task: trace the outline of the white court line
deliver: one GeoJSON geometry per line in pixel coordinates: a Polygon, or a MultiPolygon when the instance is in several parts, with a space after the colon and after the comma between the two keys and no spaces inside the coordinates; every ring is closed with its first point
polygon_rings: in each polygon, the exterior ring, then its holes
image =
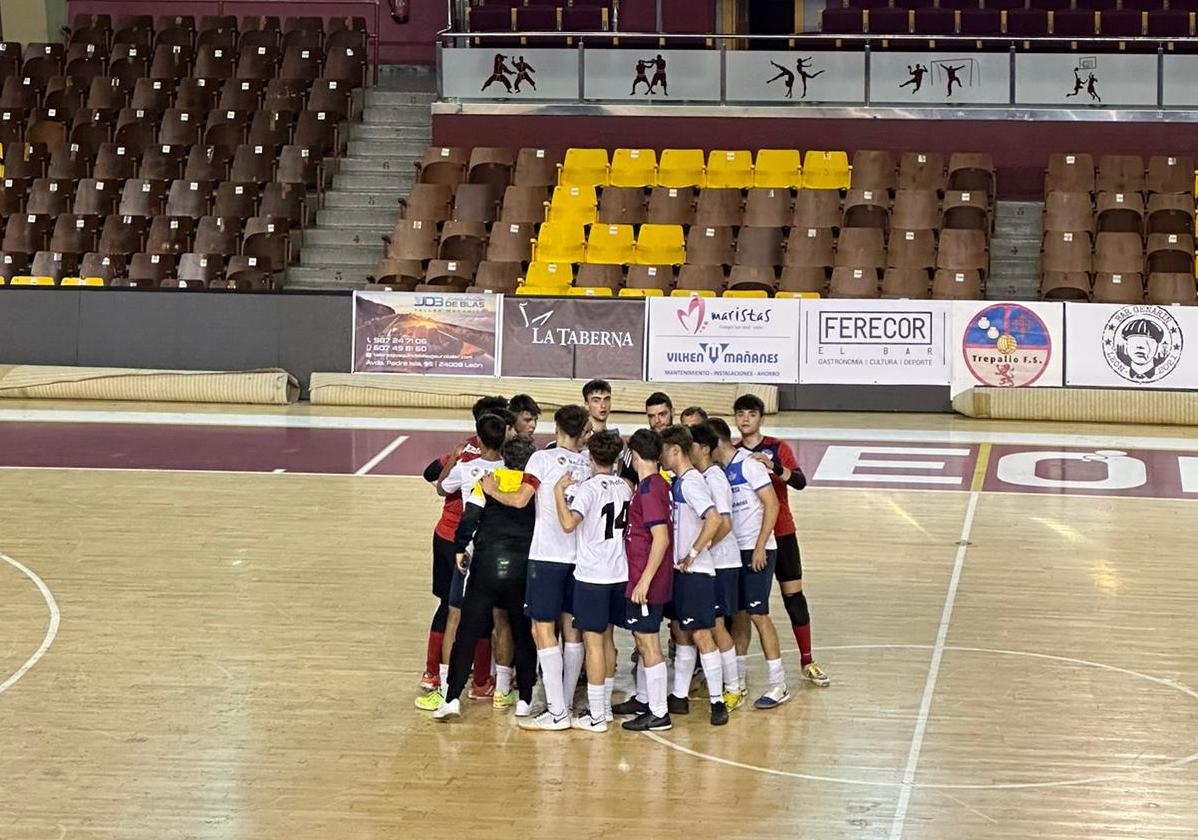
{"type": "MultiPolygon", "coordinates": [[[[188,412],[132,412],[88,410],[0,409],[0,422],[89,423],[120,425],[185,425],[222,427],[462,432],[473,433],[474,422],[463,418],[403,418],[295,415],[285,414],[231,414],[188,412]]],[[[972,429],[950,430],[919,430],[870,428],[766,426],[771,435],[787,439],[833,441],[859,441],[879,443],[984,443],[1103,448],[1161,449],[1198,451],[1198,438],[1073,434],[1011,431],[1003,432],[972,429]]],[[[631,430],[642,428],[641,423],[621,427],[631,430]]]]}
{"type": "Polygon", "coordinates": [[[974,490],[970,494],[948,588],[945,599],[934,645],[898,799],[889,835],[890,840],[901,840],[927,726],[961,576],[980,495],[980,491],[974,490]]]}
{"type": "Polygon", "coordinates": [[[19,680],[44,656],[56,637],[60,623],[60,611],[55,599],[44,581],[30,569],[7,555],[0,554],[0,560],[10,565],[35,584],[49,609],[50,619],[46,633],[39,647],[16,672],[0,684],[0,695],[6,691],[19,680]]]}
{"type": "Polygon", "coordinates": [[[368,474],[408,439],[408,435],[399,435],[357,470],[353,475],[360,476],[368,474]]]}

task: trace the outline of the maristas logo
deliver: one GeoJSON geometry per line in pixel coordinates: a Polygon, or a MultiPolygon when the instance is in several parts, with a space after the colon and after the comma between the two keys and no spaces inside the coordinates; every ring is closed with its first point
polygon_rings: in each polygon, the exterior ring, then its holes
{"type": "Polygon", "coordinates": [[[703,332],[709,324],[764,325],[770,324],[773,312],[770,307],[738,306],[727,308],[720,308],[714,305],[709,309],[703,297],[692,297],[685,308],[676,308],[675,313],[679,323],[688,334],[697,335],[703,332]]]}

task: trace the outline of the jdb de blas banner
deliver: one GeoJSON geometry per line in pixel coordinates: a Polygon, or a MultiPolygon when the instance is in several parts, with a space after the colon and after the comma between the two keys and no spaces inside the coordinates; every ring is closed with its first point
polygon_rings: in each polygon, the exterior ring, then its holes
{"type": "Polygon", "coordinates": [[[493,376],[496,372],[498,315],[502,299],[500,295],[402,292],[354,292],[354,346],[353,373],[423,373],[435,375],[493,376]]]}
{"type": "Polygon", "coordinates": [[[649,322],[648,379],[662,381],[729,381],[785,384],[798,382],[799,300],[713,298],[649,298],[649,322]]]}

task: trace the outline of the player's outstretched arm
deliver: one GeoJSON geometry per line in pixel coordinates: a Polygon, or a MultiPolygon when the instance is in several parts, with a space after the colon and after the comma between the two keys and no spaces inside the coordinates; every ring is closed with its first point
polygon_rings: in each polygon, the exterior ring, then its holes
{"type": "Polygon", "coordinates": [[[423,470],[423,478],[427,483],[435,484],[441,480],[443,464],[440,458],[434,460],[423,470]]]}
{"type": "Polygon", "coordinates": [[[482,481],[483,490],[488,497],[505,506],[518,509],[526,507],[535,495],[535,487],[530,483],[523,484],[516,491],[506,492],[498,489],[498,485],[493,476],[486,476],[482,481]]]}

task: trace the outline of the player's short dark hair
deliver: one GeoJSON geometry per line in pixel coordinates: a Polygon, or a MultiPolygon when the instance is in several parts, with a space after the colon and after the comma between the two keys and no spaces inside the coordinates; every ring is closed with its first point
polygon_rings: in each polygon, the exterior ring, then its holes
{"type": "Polygon", "coordinates": [[[645,408],[647,409],[652,406],[657,405],[665,405],[672,413],[673,407],[671,399],[667,394],[659,391],[649,395],[645,402],[645,408]]]}
{"type": "Polygon", "coordinates": [[[583,434],[589,419],[587,412],[581,405],[566,405],[557,409],[554,415],[554,420],[556,427],[569,437],[576,438],[583,434]]]}
{"type": "Polygon", "coordinates": [[[697,416],[705,421],[709,418],[707,412],[701,406],[691,406],[684,409],[681,413],[681,418],[687,418],[693,416],[697,416]]]}
{"type": "Polygon", "coordinates": [[[716,433],[720,441],[731,441],[731,431],[727,423],[722,418],[711,418],[704,422],[716,433]]]}
{"type": "Polygon", "coordinates": [[[536,450],[536,444],[532,438],[528,436],[518,435],[506,441],[503,445],[501,451],[504,461],[505,467],[515,470],[523,470],[531,456],[536,450]]]}
{"type": "Polygon", "coordinates": [[[677,423],[666,427],[659,432],[663,445],[676,445],[680,447],[685,451],[689,453],[690,448],[694,441],[690,429],[677,423]]]}
{"type": "Polygon", "coordinates": [[[507,406],[508,410],[515,414],[526,412],[531,414],[535,417],[541,415],[541,410],[534,398],[527,394],[517,394],[510,399],[507,406]]]}
{"type": "Polygon", "coordinates": [[[645,460],[655,462],[660,460],[662,441],[658,433],[648,429],[639,429],[628,439],[628,448],[645,460]]]}
{"type": "Polygon", "coordinates": [[[744,394],[737,398],[733,405],[733,412],[748,411],[755,411],[764,416],[765,412],[765,407],[764,403],[758,396],[751,394],[744,394]]]}
{"type": "Polygon", "coordinates": [[[624,443],[619,434],[611,431],[602,431],[591,436],[587,442],[587,446],[592,458],[599,467],[609,467],[615,464],[623,451],[624,443]]]}
{"type": "Polygon", "coordinates": [[[600,378],[594,378],[585,383],[582,389],[582,395],[585,402],[592,394],[599,393],[605,393],[610,394],[612,390],[609,382],[600,378]]]}
{"type": "Polygon", "coordinates": [[[479,418],[476,422],[475,429],[476,435],[483,446],[491,450],[499,450],[506,441],[508,424],[504,418],[494,413],[488,413],[479,418]]]}
{"type": "Polygon", "coordinates": [[[507,409],[508,405],[507,399],[502,396],[489,396],[481,398],[475,402],[472,408],[473,418],[477,420],[486,414],[492,413],[497,409],[507,409]]]}
{"type": "Polygon", "coordinates": [[[709,421],[705,421],[689,427],[690,433],[695,444],[706,447],[709,451],[713,451],[718,447],[719,439],[715,431],[709,421]]]}
{"type": "Polygon", "coordinates": [[[509,428],[514,427],[516,418],[514,413],[507,409],[496,409],[489,413],[493,414],[501,418],[509,428]]]}

